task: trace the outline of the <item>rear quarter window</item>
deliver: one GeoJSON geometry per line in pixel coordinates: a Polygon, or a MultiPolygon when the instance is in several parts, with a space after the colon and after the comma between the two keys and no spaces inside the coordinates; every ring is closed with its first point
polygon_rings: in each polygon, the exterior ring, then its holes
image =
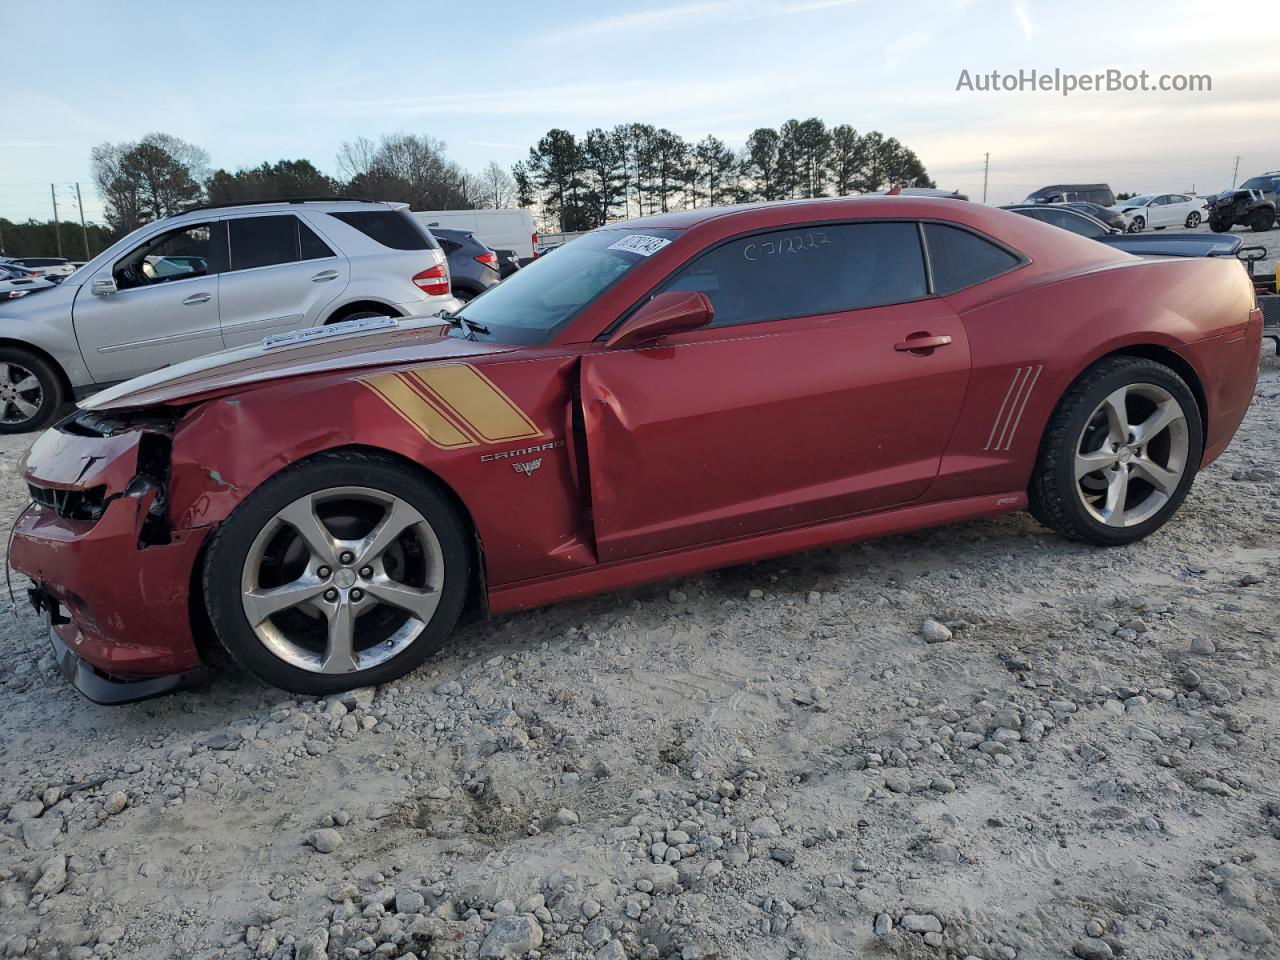
{"type": "Polygon", "coordinates": [[[934,292],[944,295],[987,281],[1020,265],[1020,258],[994,243],[962,228],[935,223],[926,223],[925,234],[933,281],[934,292]]]}
{"type": "Polygon", "coordinates": [[[407,212],[398,210],[372,210],[370,211],[332,212],[328,215],[358,230],[371,239],[389,248],[399,250],[422,250],[439,248],[436,240],[420,226],[407,212]]]}

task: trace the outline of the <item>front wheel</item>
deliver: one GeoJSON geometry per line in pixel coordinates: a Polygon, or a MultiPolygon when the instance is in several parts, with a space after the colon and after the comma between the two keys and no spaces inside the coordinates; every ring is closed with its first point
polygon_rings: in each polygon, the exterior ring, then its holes
{"type": "Polygon", "coordinates": [[[263,680],[294,693],[320,695],[391,681],[413,670],[444,643],[463,607],[471,576],[471,552],[466,530],[446,496],[425,479],[387,457],[337,451],[304,461],[271,478],[244,500],[217,531],[208,550],[203,579],[206,604],[215,633],[236,661],[263,680]]]}
{"type": "Polygon", "coordinates": [[[1145,218],[1141,216],[1135,216],[1129,226],[1128,231],[1130,233],[1139,233],[1145,228],[1146,224],[1145,218]]]}
{"type": "Polygon", "coordinates": [[[1211,230],[1216,233],[1220,233],[1229,232],[1234,224],[1229,220],[1210,217],[1209,224],[1211,230]]]}
{"type": "Polygon", "coordinates": [[[1198,212],[1193,212],[1188,215],[1185,224],[1188,229],[1193,229],[1199,226],[1201,222],[1201,214],[1198,212]]]}
{"type": "Polygon", "coordinates": [[[55,421],[66,398],[63,382],[56,369],[41,356],[20,348],[0,347],[0,434],[22,433],[45,429],[55,421]]]}
{"type": "Polygon", "coordinates": [[[1203,453],[1203,429],[1200,408],[1185,381],[1171,368],[1147,358],[1120,356],[1099,362],[1072,386],[1056,408],[1042,441],[1029,491],[1031,512],[1042,523],[1068,537],[1101,545],[1120,545],[1142,539],[1161,527],[1179,507],[1194,479],[1203,453]]]}

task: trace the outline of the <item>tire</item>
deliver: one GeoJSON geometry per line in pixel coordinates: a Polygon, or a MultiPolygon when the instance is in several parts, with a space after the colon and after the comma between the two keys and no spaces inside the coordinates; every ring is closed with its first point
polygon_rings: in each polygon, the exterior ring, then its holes
{"type": "Polygon", "coordinates": [[[1218,233],[1230,232],[1233,225],[1230,221],[1225,220],[1221,220],[1211,217],[1209,221],[1209,226],[1213,232],[1218,233]]]}
{"type": "Polygon", "coordinates": [[[456,288],[451,291],[452,296],[458,300],[464,303],[468,302],[474,298],[475,294],[468,290],[459,288],[456,288]]]}
{"type": "Polygon", "coordinates": [[[1193,211],[1186,219],[1185,226],[1189,229],[1194,229],[1200,225],[1201,221],[1201,213],[1193,211]]]}
{"type": "Polygon", "coordinates": [[[1161,528],[1181,505],[1193,481],[1203,453],[1203,423],[1197,400],[1184,380],[1169,367],[1144,357],[1118,356],[1101,361],[1082,374],[1062,398],[1052,416],[1042,440],[1029,489],[1030,510],[1039,522],[1071,539],[1107,546],[1133,543],[1161,528]],[[1127,437],[1115,453],[1116,423],[1107,416],[1105,403],[1123,390],[1123,405],[1128,412],[1122,425],[1127,437]],[[1157,426],[1154,416],[1162,408],[1174,419],[1135,444],[1132,427],[1157,426]],[[1099,469],[1076,479],[1078,464],[1098,462],[1099,469]],[[1147,479],[1160,467],[1164,491],[1147,479]],[[1108,511],[1114,488],[1121,509],[1108,511]]]}
{"type": "Polygon", "coordinates": [[[1129,225],[1128,232],[1131,233],[1140,233],[1145,228],[1146,224],[1145,218],[1141,216],[1136,216],[1129,225]]]}
{"type": "Polygon", "coordinates": [[[66,388],[59,371],[48,361],[36,353],[16,347],[0,347],[0,434],[13,434],[43,430],[55,422],[66,399],[66,388]]]}
{"type": "Polygon", "coordinates": [[[388,456],[342,451],[319,455],[289,467],[254,490],[213,534],[202,571],[205,602],[214,632],[235,661],[263,681],[297,694],[321,695],[392,681],[412,671],[445,643],[461,612],[472,580],[473,552],[466,526],[443,491],[388,456]],[[282,514],[320,520],[319,530],[337,540],[325,562],[282,514]],[[363,558],[341,555],[379,527],[379,514],[403,531],[363,558]],[[249,609],[260,615],[274,603],[271,591],[288,589],[295,599],[251,623],[249,609]],[[410,598],[421,616],[409,614],[410,607],[387,602],[381,597],[410,598]],[[334,641],[335,635],[347,637],[346,645],[334,641]]]}
{"type": "Polygon", "coordinates": [[[1249,216],[1249,225],[1254,232],[1262,232],[1270,230],[1274,224],[1275,220],[1275,215],[1269,211],[1263,210],[1257,210],[1249,216]]]}

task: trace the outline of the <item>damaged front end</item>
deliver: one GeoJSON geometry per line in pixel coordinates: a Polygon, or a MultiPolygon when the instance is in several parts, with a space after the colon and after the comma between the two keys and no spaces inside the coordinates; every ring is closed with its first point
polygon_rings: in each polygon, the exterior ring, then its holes
{"type": "Polygon", "coordinates": [[[31,601],[45,618],[56,657],[65,675],[89,698],[99,703],[123,703],[164,693],[201,678],[203,671],[191,629],[190,603],[191,575],[208,529],[173,529],[168,518],[169,467],[174,431],[183,412],[164,407],[138,411],[80,412],[45,433],[29,451],[23,472],[33,501],[14,526],[9,563],[33,582],[31,601]]]}

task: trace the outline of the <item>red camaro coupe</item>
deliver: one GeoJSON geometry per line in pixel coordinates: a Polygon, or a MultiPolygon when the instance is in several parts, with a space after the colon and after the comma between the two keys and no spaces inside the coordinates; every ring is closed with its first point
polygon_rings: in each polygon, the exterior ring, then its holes
{"type": "Polygon", "coordinates": [[[9,558],[30,580],[64,671],[89,698],[120,703],[173,689],[202,673],[201,638],[213,635],[250,672],[287,690],[319,695],[403,676],[441,646],[460,617],[498,613],[776,555],[1025,508],[1064,535],[1106,546],[1138,540],[1170,520],[1199,470],[1223,452],[1246,412],[1257,376],[1262,321],[1246,271],[1230,259],[1140,259],[1016,214],[955,200],[883,197],[789,202],[677,213],[602,227],[532,264],[442,322],[368,320],[295,334],[169,368],[100,393],[34,444],[24,468],[34,502],[17,522],[9,558]]]}

